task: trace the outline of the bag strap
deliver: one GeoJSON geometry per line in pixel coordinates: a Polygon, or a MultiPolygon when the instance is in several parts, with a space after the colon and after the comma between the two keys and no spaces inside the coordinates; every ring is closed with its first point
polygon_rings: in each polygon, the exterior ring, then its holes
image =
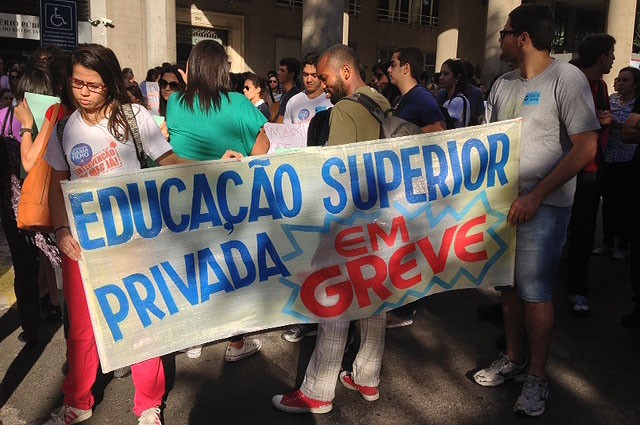
{"type": "Polygon", "coordinates": [[[123,110],[128,123],[132,133],[136,150],[136,154],[138,159],[140,163],[141,168],[148,168],[149,166],[148,160],[143,148],[138,126],[134,114],[131,104],[123,104],[123,110]]]}
{"type": "Polygon", "coordinates": [[[13,106],[10,106],[8,111],[6,113],[3,122],[0,136],[9,136],[13,137],[13,127],[11,124],[13,121],[13,116],[14,110],[13,106]],[[8,123],[9,121],[9,128],[7,133],[5,135],[7,121],[8,123]]]}
{"type": "Polygon", "coordinates": [[[39,153],[37,159],[40,160],[43,158],[46,152],[50,138],[54,128],[58,125],[53,123],[54,119],[56,122],[58,118],[59,111],[61,104],[57,102],[53,107],[51,119],[50,124],[47,128],[45,134],[44,142],[43,143],[42,148],[39,153]]]}
{"type": "Polygon", "coordinates": [[[378,103],[368,96],[362,93],[355,93],[350,96],[343,97],[348,100],[356,102],[365,107],[376,120],[381,124],[388,115],[380,107],[378,103]]]}
{"type": "Polygon", "coordinates": [[[460,91],[456,96],[456,97],[460,97],[463,101],[463,117],[462,115],[463,123],[463,127],[467,127],[467,119],[466,115],[467,111],[467,104],[468,100],[460,91]]]}

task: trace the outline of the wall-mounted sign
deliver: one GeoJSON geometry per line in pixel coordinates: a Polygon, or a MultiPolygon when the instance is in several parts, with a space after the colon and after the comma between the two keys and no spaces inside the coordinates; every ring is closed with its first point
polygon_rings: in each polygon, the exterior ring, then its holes
{"type": "Polygon", "coordinates": [[[66,51],[72,51],[78,45],[77,7],[76,2],[65,0],[41,0],[40,18],[41,22],[41,45],[55,45],[66,51]]]}
{"type": "Polygon", "coordinates": [[[0,13],[0,37],[27,39],[36,40],[40,39],[40,28],[39,17],[37,16],[14,14],[0,13]]]}

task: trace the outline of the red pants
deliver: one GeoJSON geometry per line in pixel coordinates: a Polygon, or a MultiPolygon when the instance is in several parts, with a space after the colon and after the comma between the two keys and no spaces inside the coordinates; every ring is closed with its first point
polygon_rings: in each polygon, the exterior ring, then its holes
{"type": "MultiPolygon", "coordinates": [[[[69,371],[62,386],[65,404],[77,408],[85,410],[92,408],[94,403],[92,388],[96,380],[99,363],[99,358],[78,263],[63,255],[62,258],[63,288],[70,323],[67,341],[67,355],[69,366],[69,371]]],[[[157,357],[131,366],[133,381],[135,389],[134,404],[134,412],[138,417],[146,409],[161,406],[165,390],[165,376],[161,359],[157,357]]]]}

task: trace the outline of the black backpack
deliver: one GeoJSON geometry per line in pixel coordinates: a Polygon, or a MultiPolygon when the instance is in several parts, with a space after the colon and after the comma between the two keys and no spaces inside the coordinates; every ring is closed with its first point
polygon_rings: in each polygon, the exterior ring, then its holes
{"type": "Polygon", "coordinates": [[[309,124],[307,135],[307,146],[325,146],[329,137],[329,121],[331,110],[331,108],[329,108],[318,112],[313,116],[309,124]]]}

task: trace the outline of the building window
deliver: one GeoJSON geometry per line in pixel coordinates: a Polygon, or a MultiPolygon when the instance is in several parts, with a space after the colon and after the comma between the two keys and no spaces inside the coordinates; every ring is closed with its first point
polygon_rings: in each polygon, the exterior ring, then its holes
{"type": "Polygon", "coordinates": [[[285,7],[289,8],[293,10],[301,10],[303,5],[303,0],[276,0],[276,6],[285,7]]]}
{"type": "Polygon", "coordinates": [[[350,16],[355,17],[359,17],[362,12],[362,0],[349,0],[348,7],[348,12],[350,16]]]}
{"type": "Polygon", "coordinates": [[[438,27],[438,20],[439,0],[380,0],[378,4],[377,15],[379,21],[388,21],[392,23],[400,23],[419,26],[434,27],[438,27]]]}
{"type": "Polygon", "coordinates": [[[226,47],[229,41],[229,30],[223,29],[218,29],[179,24],[176,24],[176,31],[177,57],[178,62],[186,62],[193,46],[203,39],[211,39],[216,41],[226,47]]]}

